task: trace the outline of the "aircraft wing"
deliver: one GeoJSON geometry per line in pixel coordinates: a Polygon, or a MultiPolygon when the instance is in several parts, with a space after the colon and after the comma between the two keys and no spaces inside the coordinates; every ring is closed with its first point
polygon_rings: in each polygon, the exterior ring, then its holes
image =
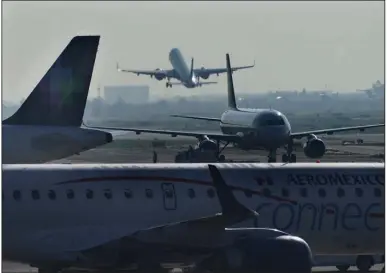
{"type": "Polygon", "coordinates": [[[119,67],[118,62],[117,64],[117,71],[122,72],[131,73],[139,75],[143,75],[154,76],[157,74],[158,75],[162,75],[165,77],[171,77],[171,78],[175,76],[175,72],[173,69],[167,70],[156,70],[158,69],[150,70],[138,70],[124,69],[119,67]]]}
{"type": "Polygon", "coordinates": [[[306,136],[313,134],[317,135],[322,134],[326,134],[330,135],[337,132],[353,131],[355,130],[364,131],[365,129],[381,127],[385,126],[385,124],[375,124],[371,125],[355,126],[349,127],[333,128],[329,129],[325,129],[308,131],[302,132],[292,133],[291,136],[292,138],[299,139],[306,136]]]}
{"type": "MultiPolygon", "coordinates": [[[[195,75],[200,76],[205,75],[209,75],[225,73],[227,72],[227,68],[201,68],[197,69],[194,69],[194,71],[195,75]]],[[[231,68],[231,71],[235,71],[244,69],[253,68],[255,65],[255,60],[253,64],[253,65],[244,66],[234,67],[231,68]]]]}
{"type": "Polygon", "coordinates": [[[219,122],[222,120],[218,118],[202,117],[195,116],[179,115],[171,115],[171,117],[177,117],[191,119],[201,120],[210,121],[214,121],[219,122]]]}
{"type": "Polygon", "coordinates": [[[136,134],[147,133],[170,135],[172,137],[181,136],[185,136],[194,137],[200,139],[207,136],[212,139],[222,141],[226,141],[234,143],[240,141],[242,138],[236,135],[231,135],[219,133],[196,132],[182,131],[167,130],[155,129],[149,129],[131,128],[109,127],[91,126],[87,126],[83,124],[86,127],[92,129],[97,129],[109,131],[124,131],[135,132],[136,134]]]}

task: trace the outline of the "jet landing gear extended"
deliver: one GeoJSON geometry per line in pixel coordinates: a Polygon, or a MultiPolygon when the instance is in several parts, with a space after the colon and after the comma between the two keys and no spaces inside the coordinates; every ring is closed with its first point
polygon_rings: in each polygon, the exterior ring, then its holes
{"type": "Polygon", "coordinates": [[[172,88],[172,84],[170,82],[166,82],[166,88],[170,87],[171,88],[172,88]]]}
{"type": "Polygon", "coordinates": [[[287,163],[295,163],[296,161],[296,154],[292,153],[293,151],[293,144],[294,146],[293,140],[290,140],[286,148],[286,153],[282,155],[282,162],[287,163]]]}
{"type": "MultiPolygon", "coordinates": [[[[290,141],[286,148],[286,154],[285,152],[282,156],[282,162],[285,163],[292,163],[296,162],[296,156],[293,152],[293,141],[290,141]]],[[[269,163],[275,163],[276,161],[276,149],[271,149],[270,151],[269,149],[268,162],[269,163]]]]}
{"type": "Polygon", "coordinates": [[[225,162],[226,159],[224,155],[222,154],[221,154],[225,148],[229,145],[230,142],[226,142],[223,146],[224,147],[220,148],[220,143],[221,143],[218,139],[217,141],[217,156],[218,162],[225,162]]]}

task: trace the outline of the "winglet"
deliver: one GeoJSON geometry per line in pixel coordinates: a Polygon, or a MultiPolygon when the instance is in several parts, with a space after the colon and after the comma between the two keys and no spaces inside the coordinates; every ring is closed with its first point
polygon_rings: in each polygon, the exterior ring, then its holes
{"type": "Polygon", "coordinates": [[[120,63],[116,62],[116,69],[117,71],[121,71],[120,66],[119,68],[119,64],[120,63]]]}
{"type": "Polygon", "coordinates": [[[215,188],[217,193],[222,210],[222,215],[227,219],[229,223],[235,223],[246,220],[247,218],[260,216],[257,212],[246,207],[237,200],[233,194],[229,186],[225,182],[222,176],[218,170],[215,165],[208,165],[209,169],[213,182],[215,188]]]}
{"type": "Polygon", "coordinates": [[[194,73],[194,58],[192,58],[191,61],[191,65],[190,78],[192,78],[194,73]]]}
{"type": "Polygon", "coordinates": [[[228,100],[228,107],[231,109],[237,110],[234,88],[233,82],[232,71],[231,67],[229,54],[227,52],[226,57],[227,72],[227,76],[228,100]]]}

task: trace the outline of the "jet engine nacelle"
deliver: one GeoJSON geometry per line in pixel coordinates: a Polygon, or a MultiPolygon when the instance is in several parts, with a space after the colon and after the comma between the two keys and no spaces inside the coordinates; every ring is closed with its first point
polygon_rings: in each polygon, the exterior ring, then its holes
{"type": "MultiPolygon", "coordinates": [[[[308,273],[312,272],[313,259],[311,250],[309,246],[305,241],[298,237],[285,234],[271,237],[251,236],[244,234],[241,239],[237,239],[232,247],[227,247],[217,252],[207,260],[203,261],[203,263],[198,265],[201,269],[206,269],[215,272],[228,272],[232,273],[243,272],[258,272],[283,273],[287,272],[308,273]]],[[[248,233],[261,233],[266,231],[258,229],[249,230],[248,233]]],[[[273,232],[283,233],[274,229],[273,232]]],[[[244,233],[247,231],[240,231],[244,233]]]]}
{"type": "Polygon", "coordinates": [[[211,140],[207,137],[206,137],[198,143],[197,146],[198,149],[204,151],[217,151],[217,143],[216,145],[215,141],[211,140]]]}
{"type": "Polygon", "coordinates": [[[201,70],[200,75],[200,77],[203,79],[208,79],[209,77],[209,73],[204,73],[205,68],[203,67],[201,67],[202,72],[201,70]]]}
{"type": "Polygon", "coordinates": [[[163,80],[165,78],[165,74],[161,72],[163,71],[163,70],[159,68],[157,68],[156,71],[155,78],[159,81],[163,80]]]}
{"type": "Polygon", "coordinates": [[[320,158],[324,155],[326,150],[325,143],[315,135],[310,135],[308,138],[307,142],[304,143],[303,146],[304,153],[307,157],[312,158],[320,158]]]}

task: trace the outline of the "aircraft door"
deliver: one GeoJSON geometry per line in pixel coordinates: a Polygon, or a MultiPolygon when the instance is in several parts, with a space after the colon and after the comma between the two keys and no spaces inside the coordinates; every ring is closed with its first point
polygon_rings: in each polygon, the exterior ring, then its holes
{"type": "Polygon", "coordinates": [[[162,187],[163,197],[163,203],[165,210],[176,210],[177,203],[175,191],[174,186],[172,183],[164,183],[160,186],[162,187]]]}

